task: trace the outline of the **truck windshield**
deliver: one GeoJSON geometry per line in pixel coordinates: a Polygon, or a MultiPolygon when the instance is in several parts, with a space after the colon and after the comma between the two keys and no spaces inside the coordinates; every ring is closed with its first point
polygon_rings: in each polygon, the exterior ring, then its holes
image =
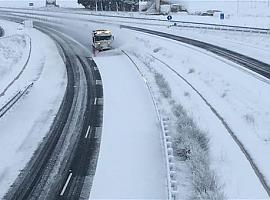
{"type": "Polygon", "coordinates": [[[111,36],[95,36],[95,41],[108,40],[112,39],[111,38],[111,36]]]}

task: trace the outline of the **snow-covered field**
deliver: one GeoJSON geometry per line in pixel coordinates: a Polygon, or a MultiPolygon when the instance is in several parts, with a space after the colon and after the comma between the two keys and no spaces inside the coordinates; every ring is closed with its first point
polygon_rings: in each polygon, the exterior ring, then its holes
{"type": "Polygon", "coordinates": [[[29,38],[31,38],[31,52],[29,61],[20,76],[13,82],[0,99],[0,101],[11,98],[17,91],[24,88],[32,82],[33,86],[28,91],[4,116],[0,118],[0,144],[2,151],[0,151],[0,197],[1,199],[21,171],[32,156],[38,145],[49,130],[55,116],[62,101],[63,96],[65,92],[66,82],[66,73],[64,64],[53,41],[45,35],[34,29],[29,29],[17,30],[18,24],[4,21],[0,21],[1,26],[5,29],[6,37],[0,39],[0,43],[1,49],[0,53],[1,67],[0,76],[5,78],[0,78],[1,93],[6,84],[15,78],[24,65],[26,58],[29,53],[29,38]]]}

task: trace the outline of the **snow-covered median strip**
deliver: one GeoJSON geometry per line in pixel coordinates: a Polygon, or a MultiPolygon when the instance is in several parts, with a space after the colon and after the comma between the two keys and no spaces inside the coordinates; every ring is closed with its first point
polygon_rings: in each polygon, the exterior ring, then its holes
{"type": "MultiPolygon", "coordinates": [[[[49,37],[34,29],[17,30],[18,24],[14,23],[1,21],[7,28],[4,30],[11,36],[14,32],[16,40],[27,35],[31,38],[32,44],[32,49],[28,64],[20,76],[8,89],[0,99],[11,97],[15,95],[17,91],[22,89],[33,82],[33,85],[12,107],[0,120],[0,147],[6,151],[0,151],[0,198],[2,198],[16,179],[20,172],[26,165],[42,140],[48,132],[61,104],[65,91],[67,81],[65,65],[54,42],[49,37]]],[[[11,73],[12,69],[17,65],[10,61],[10,68],[5,68],[5,78],[13,78],[15,73],[11,73]]],[[[5,55],[2,50],[0,57],[5,60],[5,55]]],[[[27,49],[22,49],[21,54],[28,53],[27,49]]],[[[24,44],[23,39],[17,44],[24,44]]],[[[14,48],[12,43],[7,47],[14,48]]],[[[17,69],[21,69],[20,64],[17,69]]],[[[0,84],[2,84],[2,79],[0,79],[0,84]]],[[[16,50],[10,52],[16,52],[16,51],[16,50]]]]}

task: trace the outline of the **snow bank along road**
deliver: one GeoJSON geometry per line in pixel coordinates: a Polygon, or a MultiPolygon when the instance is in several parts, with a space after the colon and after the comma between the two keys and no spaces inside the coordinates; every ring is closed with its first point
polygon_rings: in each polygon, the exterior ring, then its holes
{"type": "Polygon", "coordinates": [[[1,160],[0,169],[1,178],[0,183],[0,198],[2,198],[18,175],[30,159],[39,143],[48,131],[61,103],[66,85],[66,73],[64,65],[55,45],[47,36],[33,29],[21,30],[17,30],[17,24],[11,22],[1,21],[0,24],[4,27],[6,37],[1,38],[1,65],[1,79],[0,83],[1,93],[0,103],[1,111],[0,127],[1,133],[0,145],[3,150],[0,153],[1,160]]]}
{"type": "Polygon", "coordinates": [[[82,193],[83,184],[91,184],[92,170],[95,169],[100,137],[100,131],[96,130],[101,127],[102,119],[102,101],[96,101],[103,96],[101,81],[99,73],[93,61],[86,57],[90,54],[73,41],[57,32],[45,26],[41,23],[35,23],[36,28],[51,36],[56,41],[63,53],[66,64],[68,79],[68,83],[63,102],[49,133],[40,146],[31,160],[6,195],[4,199],[28,199],[32,198],[47,199],[79,199],[80,195],[89,193],[90,187],[85,187],[87,191],[82,193]],[[88,177],[87,181],[84,180],[88,177]]]}

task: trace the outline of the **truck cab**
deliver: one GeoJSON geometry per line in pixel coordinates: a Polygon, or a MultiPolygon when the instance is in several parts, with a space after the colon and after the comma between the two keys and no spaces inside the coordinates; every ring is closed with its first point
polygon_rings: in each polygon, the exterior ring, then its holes
{"type": "Polygon", "coordinates": [[[94,49],[101,51],[111,49],[112,47],[111,45],[114,38],[110,30],[94,30],[92,33],[92,45],[94,49]]]}

